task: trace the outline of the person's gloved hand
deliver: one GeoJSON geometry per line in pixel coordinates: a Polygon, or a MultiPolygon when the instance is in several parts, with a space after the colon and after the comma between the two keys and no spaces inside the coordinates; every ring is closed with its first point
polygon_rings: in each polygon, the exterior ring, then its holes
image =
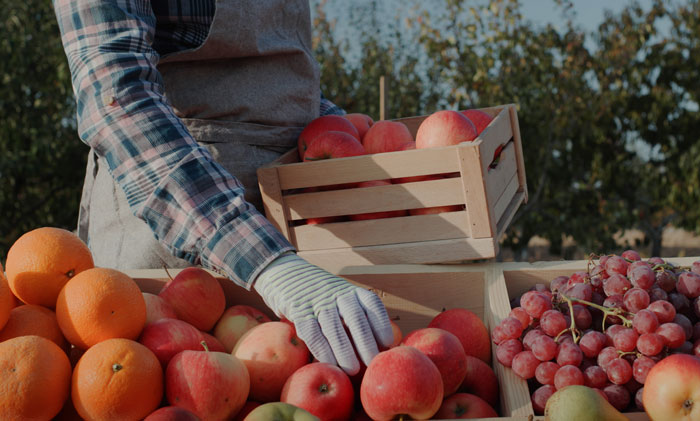
{"type": "Polygon", "coordinates": [[[381,300],[372,292],[354,285],[345,280],[309,263],[295,254],[287,254],[278,258],[262,271],[255,282],[254,288],[262,297],[267,305],[280,317],[284,316],[294,324],[298,335],[306,344],[313,356],[320,361],[339,365],[349,375],[357,374],[360,367],[359,362],[343,325],[343,320],[351,335],[360,358],[367,365],[378,352],[377,342],[387,348],[394,338],[387,312],[381,300]]]}

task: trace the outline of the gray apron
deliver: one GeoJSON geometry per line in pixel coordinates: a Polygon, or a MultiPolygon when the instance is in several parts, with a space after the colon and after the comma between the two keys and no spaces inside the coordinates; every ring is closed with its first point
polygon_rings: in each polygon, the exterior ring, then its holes
{"type": "MultiPolygon", "coordinates": [[[[164,56],[157,65],[163,79],[166,98],[196,140],[210,151],[212,157],[239,180],[245,188],[245,199],[263,211],[256,175],[257,168],[272,161],[295,146],[298,135],[306,124],[318,116],[320,104],[319,71],[312,52],[309,0],[217,0],[215,14],[208,37],[200,47],[164,56]]],[[[91,249],[96,266],[127,269],[189,266],[189,262],[175,257],[159,243],[146,223],[134,216],[128,205],[125,194],[110,175],[106,161],[90,151],[79,216],[78,233],[91,249]]]]}

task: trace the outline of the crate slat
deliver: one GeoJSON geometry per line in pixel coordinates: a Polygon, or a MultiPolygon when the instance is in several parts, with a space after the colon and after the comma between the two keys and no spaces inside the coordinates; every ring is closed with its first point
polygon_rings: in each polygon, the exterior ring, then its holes
{"type": "Polygon", "coordinates": [[[502,216],[510,205],[512,200],[515,196],[518,190],[519,186],[519,181],[516,174],[513,175],[510,181],[503,191],[501,195],[497,200],[493,206],[494,212],[494,216],[498,222],[500,221],[502,216]]]}
{"type": "Polygon", "coordinates": [[[430,240],[459,239],[470,235],[466,210],[439,214],[407,216],[377,220],[355,221],[313,225],[304,225],[291,228],[294,233],[294,237],[298,239],[298,247],[304,250],[318,250],[348,247],[368,246],[385,244],[389,238],[392,243],[403,243],[430,240]]]}
{"type": "MultiPolygon", "coordinates": [[[[499,163],[493,168],[489,168],[484,174],[487,191],[487,199],[489,203],[494,204],[499,200],[512,180],[517,174],[515,151],[515,147],[513,143],[509,142],[506,147],[502,150],[499,163]]],[[[515,180],[519,185],[519,180],[515,180]]],[[[498,214],[495,218],[498,219],[498,214]]]]}

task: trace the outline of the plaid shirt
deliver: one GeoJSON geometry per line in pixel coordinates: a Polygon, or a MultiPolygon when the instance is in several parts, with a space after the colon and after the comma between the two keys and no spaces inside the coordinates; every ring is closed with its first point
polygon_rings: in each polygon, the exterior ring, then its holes
{"type": "MultiPolygon", "coordinates": [[[[262,269],[279,255],[294,248],[252,205],[244,201],[242,187],[234,177],[214,161],[206,149],[198,145],[164,98],[162,80],[156,66],[161,55],[199,46],[207,36],[214,14],[215,0],[52,0],[70,68],[77,105],[78,130],[80,138],[108,163],[111,174],[125,193],[132,212],[150,226],[156,236],[174,255],[224,274],[248,289],[262,269]]],[[[343,110],[322,98],[320,114],[344,114],[343,110]]]]}

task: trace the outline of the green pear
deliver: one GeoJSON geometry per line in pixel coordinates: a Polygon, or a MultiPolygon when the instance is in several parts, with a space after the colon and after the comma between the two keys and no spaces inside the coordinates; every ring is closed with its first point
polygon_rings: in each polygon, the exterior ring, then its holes
{"type": "Polygon", "coordinates": [[[546,421],[629,421],[629,419],[612,406],[609,402],[593,389],[586,386],[572,385],[556,391],[547,401],[544,413],[546,421]]]}

